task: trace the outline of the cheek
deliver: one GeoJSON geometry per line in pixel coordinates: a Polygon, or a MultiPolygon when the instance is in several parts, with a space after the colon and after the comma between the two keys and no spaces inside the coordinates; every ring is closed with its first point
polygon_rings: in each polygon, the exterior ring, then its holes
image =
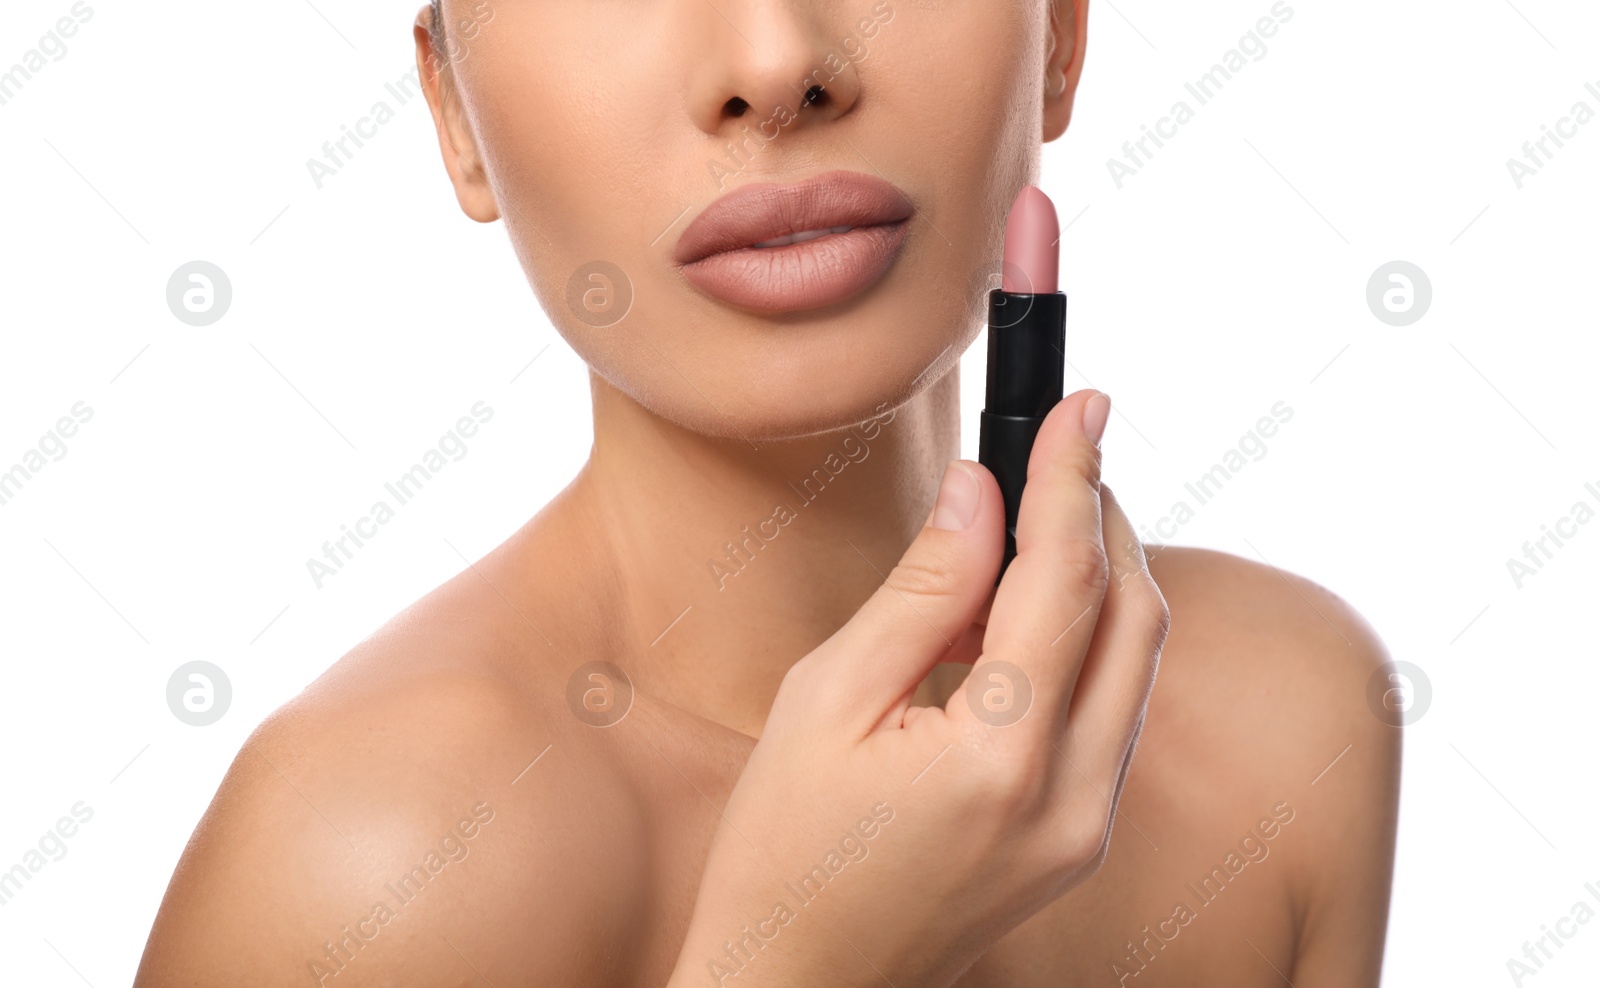
{"type": "Polygon", "coordinates": [[[1043,51],[1033,36],[1032,15],[1021,12],[996,17],[988,1],[981,7],[965,4],[930,12],[905,8],[884,30],[865,68],[867,77],[894,111],[884,116],[898,143],[919,155],[925,155],[938,172],[972,180],[992,167],[1011,169],[1018,159],[1036,154],[1041,130],[1043,51]]]}
{"type": "MultiPolygon", "coordinates": [[[[503,4],[492,25],[485,28],[463,87],[471,93],[472,123],[504,221],[535,290],[548,308],[563,304],[568,280],[581,267],[598,260],[615,264],[635,280],[645,276],[652,245],[679,210],[690,202],[675,174],[683,158],[688,121],[683,119],[681,80],[671,69],[672,54],[648,43],[656,31],[634,18],[628,31],[607,31],[596,19],[595,4],[503,4]]],[[[670,4],[652,4],[658,14],[670,4]]],[[[671,245],[665,237],[655,247],[671,245]]]]}

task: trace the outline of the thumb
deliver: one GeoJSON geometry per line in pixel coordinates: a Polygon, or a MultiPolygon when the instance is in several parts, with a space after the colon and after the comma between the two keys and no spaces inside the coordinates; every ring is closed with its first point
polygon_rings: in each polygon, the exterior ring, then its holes
{"type": "Polygon", "coordinates": [[[918,685],[935,663],[960,640],[993,590],[1004,548],[1004,506],[997,482],[987,468],[973,461],[954,460],[947,466],[934,507],[922,529],[883,583],[855,615],[813,654],[815,673],[828,683],[827,690],[842,701],[838,708],[847,720],[859,722],[862,734],[868,733],[886,711],[918,685]]]}

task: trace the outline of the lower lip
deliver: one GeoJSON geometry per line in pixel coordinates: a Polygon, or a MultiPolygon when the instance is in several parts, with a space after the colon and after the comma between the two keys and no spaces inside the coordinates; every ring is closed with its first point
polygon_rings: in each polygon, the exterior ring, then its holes
{"type": "Polygon", "coordinates": [[[782,312],[818,308],[840,302],[860,293],[881,279],[893,264],[907,235],[909,220],[861,228],[795,244],[771,248],[747,248],[720,253],[680,267],[688,281],[700,291],[735,306],[762,312],[782,312]]]}

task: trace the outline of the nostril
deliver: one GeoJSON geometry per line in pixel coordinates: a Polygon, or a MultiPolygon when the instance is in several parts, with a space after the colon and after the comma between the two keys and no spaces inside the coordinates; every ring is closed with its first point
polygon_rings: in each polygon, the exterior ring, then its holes
{"type": "Polygon", "coordinates": [[[827,95],[824,85],[813,85],[805,93],[802,108],[809,106],[814,106],[826,101],[827,95]]]}
{"type": "Polygon", "coordinates": [[[748,102],[739,97],[733,97],[725,103],[724,111],[727,115],[736,118],[741,117],[749,107],[748,102]]]}

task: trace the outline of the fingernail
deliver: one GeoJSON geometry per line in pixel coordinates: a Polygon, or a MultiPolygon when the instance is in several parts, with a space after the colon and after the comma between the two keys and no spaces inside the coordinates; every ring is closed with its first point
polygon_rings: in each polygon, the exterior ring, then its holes
{"type": "Polygon", "coordinates": [[[947,467],[942,480],[931,523],[934,528],[953,531],[967,529],[974,519],[980,498],[980,490],[976,477],[962,463],[953,460],[947,467]]]}
{"type": "Polygon", "coordinates": [[[1111,407],[1110,397],[1103,393],[1097,393],[1088,400],[1084,407],[1083,429],[1086,436],[1094,445],[1099,446],[1107,424],[1111,407]]]}

